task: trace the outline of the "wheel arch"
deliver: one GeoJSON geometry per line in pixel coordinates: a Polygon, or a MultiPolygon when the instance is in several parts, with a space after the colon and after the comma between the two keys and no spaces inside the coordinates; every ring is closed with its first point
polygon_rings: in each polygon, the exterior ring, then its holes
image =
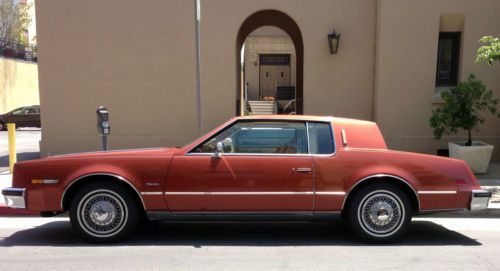
{"type": "Polygon", "coordinates": [[[350,189],[347,193],[342,205],[342,211],[343,213],[348,203],[353,197],[356,193],[364,187],[377,183],[390,183],[395,184],[400,187],[403,192],[407,195],[412,205],[413,212],[417,214],[420,210],[420,201],[416,189],[412,186],[410,182],[398,176],[389,174],[376,174],[367,176],[357,181],[350,189]]]}
{"type": "Polygon", "coordinates": [[[127,179],[119,175],[111,173],[90,173],[78,177],[72,181],[70,183],[65,189],[62,195],[61,200],[61,209],[64,211],[68,211],[71,200],[75,195],[79,188],[83,186],[85,183],[94,182],[98,180],[103,180],[103,179],[107,182],[113,182],[118,183],[131,192],[138,204],[142,206],[145,212],[146,208],[145,204],[138,189],[127,179]]]}

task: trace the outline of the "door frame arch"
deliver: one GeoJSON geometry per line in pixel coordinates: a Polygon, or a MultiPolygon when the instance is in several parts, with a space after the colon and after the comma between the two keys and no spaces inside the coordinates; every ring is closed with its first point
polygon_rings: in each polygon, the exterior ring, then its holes
{"type": "Polygon", "coordinates": [[[236,40],[236,64],[235,66],[237,71],[236,90],[237,90],[236,97],[236,115],[240,115],[241,91],[242,80],[241,75],[241,50],[244,43],[249,34],[258,28],[264,26],[272,26],[280,28],[288,34],[292,40],[295,48],[296,58],[296,114],[303,114],[303,79],[304,57],[304,49],[302,35],[298,24],[288,15],[281,11],[275,10],[262,10],[252,14],[244,20],[239,29],[236,40]]]}

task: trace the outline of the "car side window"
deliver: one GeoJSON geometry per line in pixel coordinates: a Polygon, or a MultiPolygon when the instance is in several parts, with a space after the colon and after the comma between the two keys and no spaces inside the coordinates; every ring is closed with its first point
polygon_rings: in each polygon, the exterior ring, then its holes
{"type": "Polygon", "coordinates": [[[308,150],[307,145],[307,139],[306,126],[304,122],[290,122],[268,121],[242,121],[236,123],[230,127],[201,144],[192,151],[195,153],[213,153],[216,149],[217,143],[222,141],[225,153],[246,153],[269,154],[307,154],[308,150]]]}
{"type": "Polygon", "coordinates": [[[309,122],[308,125],[310,153],[313,154],[331,154],[335,152],[335,147],[332,133],[331,124],[329,123],[309,122]]]}

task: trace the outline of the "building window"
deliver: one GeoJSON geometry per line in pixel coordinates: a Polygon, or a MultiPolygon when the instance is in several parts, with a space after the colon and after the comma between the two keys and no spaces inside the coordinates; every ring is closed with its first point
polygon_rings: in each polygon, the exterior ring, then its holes
{"type": "Polygon", "coordinates": [[[440,32],[439,36],[438,51],[437,67],[436,80],[436,86],[454,86],[457,84],[458,76],[459,59],[460,47],[460,42],[461,32],[440,32]]]}
{"type": "Polygon", "coordinates": [[[260,65],[264,65],[281,66],[289,66],[290,64],[290,54],[260,54],[259,56],[260,58],[259,63],[260,61],[260,65]]]}

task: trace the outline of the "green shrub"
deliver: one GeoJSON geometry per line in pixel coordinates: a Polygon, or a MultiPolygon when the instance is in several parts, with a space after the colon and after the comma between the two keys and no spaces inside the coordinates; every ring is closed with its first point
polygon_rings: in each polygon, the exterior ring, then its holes
{"type": "Polygon", "coordinates": [[[471,74],[466,82],[461,82],[456,86],[447,91],[442,92],[441,96],[444,101],[444,106],[433,110],[430,120],[430,124],[433,129],[433,134],[436,139],[440,139],[445,134],[457,133],[460,130],[467,130],[468,136],[466,146],[472,145],[472,130],[484,122],[483,112],[487,111],[500,117],[500,114],[497,114],[497,107],[499,100],[493,97],[493,91],[487,90],[485,85],[472,74],[471,74]]]}
{"type": "Polygon", "coordinates": [[[492,36],[486,36],[478,40],[482,43],[487,44],[482,46],[478,49],[477,55],[476,62],[485,62],[489,65],[491,66],[494,62],[499,61],[500,61],[500,38],[496,38],[492,36]]]}

